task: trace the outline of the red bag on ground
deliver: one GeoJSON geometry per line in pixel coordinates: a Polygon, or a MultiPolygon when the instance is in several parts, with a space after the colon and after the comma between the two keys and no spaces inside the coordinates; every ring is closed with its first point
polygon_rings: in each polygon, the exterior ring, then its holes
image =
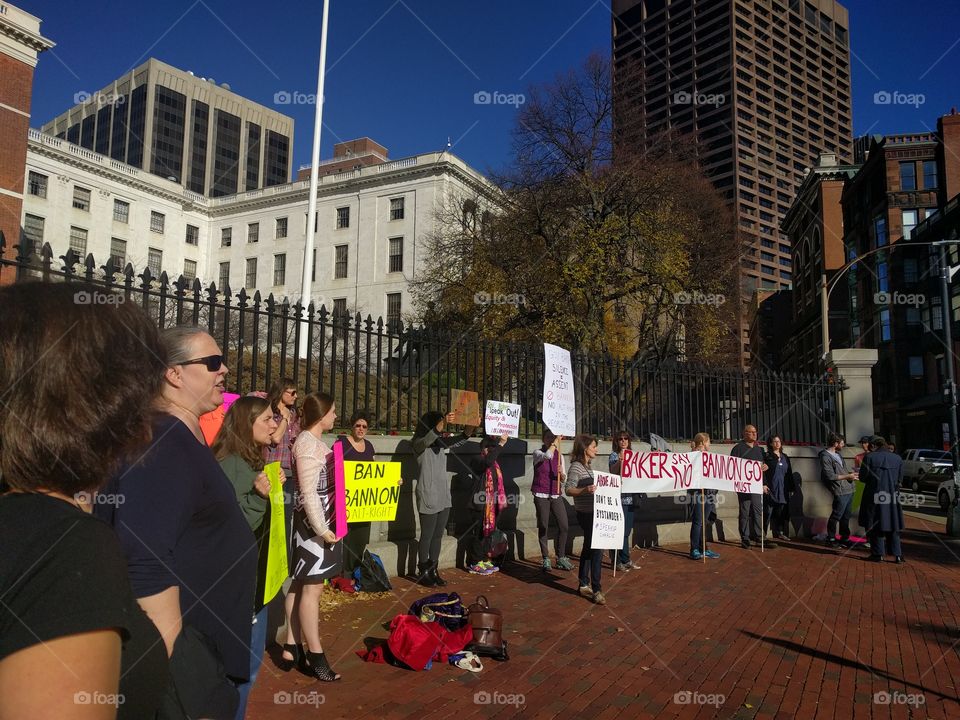
{"type": "Polygon", "coordinates": [[[456,631],[450,631],[435,622],[424,623],[419,618],[406,614],[395,616],[390,625],[391,632],[387,642],[390,651],[395,658],[414,670],[423,670],[432,659],[446,664],[449,655],[462,651],[473,638],[472,628],[468,625],[456,631]]]}

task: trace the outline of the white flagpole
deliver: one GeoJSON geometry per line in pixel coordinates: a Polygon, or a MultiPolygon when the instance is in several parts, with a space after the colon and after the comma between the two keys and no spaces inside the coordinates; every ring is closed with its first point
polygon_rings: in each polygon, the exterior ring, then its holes
{"type": "Polygon", "coordinates": [[[301,314],[302,324],[298,349],[300,358],[306,358],[309,351],[308,342],[307,313],[312,291],[313,253],[314,247],[320,149],[327,41],[329,0],[324,0],[323,4],[320,55],[315,106],[315,117],[311,163],[310,181],[306,236],[304,252],[301,297],[302,310],[301,314]]]}

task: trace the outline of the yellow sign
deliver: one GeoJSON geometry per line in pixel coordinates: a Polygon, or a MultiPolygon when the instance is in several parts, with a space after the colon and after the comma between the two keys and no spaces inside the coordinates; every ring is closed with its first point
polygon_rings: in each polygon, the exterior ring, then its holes
{"type": "Polygon", "coordinates": [[[269,603],[280,590],[283,583],[288,576],[287,546],[284,511],[283,476],[279,461],[265,465],[264,470],[270,481],[269,501],[270,505],[270,521],[266,575],[264,587],[264,604],[269,603]]]}
{"type": "Polygon", "coordinates": [[[401,462],[371,462],[343,461],[346,497],[347,522],[395,521],[400,492],[401,462]]]}

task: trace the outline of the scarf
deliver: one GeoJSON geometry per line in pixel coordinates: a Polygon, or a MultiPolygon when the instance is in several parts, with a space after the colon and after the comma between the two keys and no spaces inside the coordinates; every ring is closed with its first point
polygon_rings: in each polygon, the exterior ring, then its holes
{"type": "Polygon", "coordinates": [[[498,513],[507,507],[502,475],[499,465],[496,461],[492,467],[487,469],[485,473],[485,501],[483,523],[483,537],[489,536],[495,528],[498,513]],[[494,471],[496,475],[496,481],[494,481],[494,471]]]}

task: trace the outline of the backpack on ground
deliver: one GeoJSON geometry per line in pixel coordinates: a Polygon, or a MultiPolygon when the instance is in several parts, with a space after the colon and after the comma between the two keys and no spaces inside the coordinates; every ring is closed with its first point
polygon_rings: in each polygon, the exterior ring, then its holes
{"type": "Polygon", "coordinates": [[[472,628],[473,639],[466,649],[478,655],[492,658],[499,661],[505,661],[509,659],[506,643],[503,639],[503,619],[501,611],[490,607],[485,596],[480,595],[474,603],[468,607],[468,619],[472,628]]]}
{"type": "Polygon", "coordinates": [[[360,591],[365,592],[385,592],[393,589],[384,566],[379,556],[365,549],[360,565],[354,571],[353,576],[360,591]]]}
{"type": "Polygon", "coordinates": [[[448,630],[458,630],[467,624],[467,612],[459,595],[455,593],[440,593],[429,595],[414,602],[410,607],[409,614],[419,618],[422,622],[429,622],[436,621],[448,630]]]}

